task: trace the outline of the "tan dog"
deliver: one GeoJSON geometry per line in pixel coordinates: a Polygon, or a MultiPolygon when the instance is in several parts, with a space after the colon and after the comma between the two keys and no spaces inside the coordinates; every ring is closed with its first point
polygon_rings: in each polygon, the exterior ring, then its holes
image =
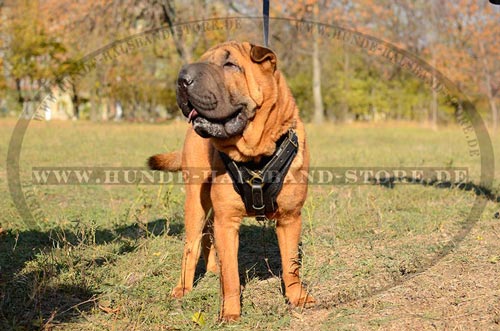
{"type": "Polygon", "coordinates": [[[186,185],[185,220],[186,240],[183,255],[180,281],[171,293],[175,297],[180,298],[192,289],[196,265],[202,249],[208,271],[218,272],[215,250],[220,266],[223,297],[221,316],[224,320],[237,320],[240,315],[240,286],[238,268],[239,229],[242,218],[247,215],[244,203],[233,187],[219,152],[227,154],[234,161],[259,161],[275,152],[277,140],[293,128],[298,136],[298,151],[285,178],[284,184],[276,200],[278,207],[275,212],[266,216],[277,221],[276,230],[281,255],[286,296],[292,305],[298,306],[315,301],[300,284],[299,273],[298,249],[301,230],[301,209],[305,200],[307,191],[306,179],[309,161],[303,124],[299,117],[298,110],[284,77],[276,68],[277,62],[276,55],[269,49],[247,43],[227,42],[209,49],[197,62],[183,67],[179,74],[177,90],[177,101],[183,113],[193,125],[187,132],[182,153],[178,152],[156,155],[148,159],[151,169],[173,171],[183,170],[186,185]],[[215,251],[210,237],[212,219],[213,224],[215,251]],[[301,184],[292,183],[292,178],[301,184]]]}

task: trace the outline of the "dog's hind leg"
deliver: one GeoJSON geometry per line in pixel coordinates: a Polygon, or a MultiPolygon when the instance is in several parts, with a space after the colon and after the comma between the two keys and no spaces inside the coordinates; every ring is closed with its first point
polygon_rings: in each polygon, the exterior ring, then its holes
{"type": "Polygon", "coordinates": [[[182,160],[183,177],[185,183],[186,197],[184,209],[185,211],[185,242],[182,260],[180,280],[172,292],[173,297],[179,298],[192,290],[196,268],[201,252],[201,245],[203,238],[203,234],[207,219],[207,215],[212,206],[210,195],[211,184],[210,182],[211,170],[210,166],[211,150],[210,144],[205,140],[196,134],[192,128],[187,131],[183,149],[182,160]]]}
{"type": "Polygon", "coordinates": [[[201,251],[201,245],[203,237],[203,231],[205,227],[207,213],[211,206],[209,205],[210,187],[209,183],[193,184],[186,185],[185,220],[185,242],[182,260],[180,280],[172,292],[172,297],[180,298],[192,290],[193,286],[196,267],[200,257],[201,251]]]}
{"type": "Polygon", "coordinates": [[[210,210],[207,216],[207,220],[203,231],[202,246],[202,250],[204,259],[206,266],[206,271],[208,272],[219,273],[219,267],[216,258],[216,254],[214,244],[213,218],[213,210],[210,210]]]}

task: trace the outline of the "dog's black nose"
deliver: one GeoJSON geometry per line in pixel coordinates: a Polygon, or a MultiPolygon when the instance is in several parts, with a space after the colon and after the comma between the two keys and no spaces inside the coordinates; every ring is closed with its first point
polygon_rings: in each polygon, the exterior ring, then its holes
{"type": "Polygon", "coordinates": [[[180,70],[177,83],[180,87],[184,87],[185,88],[189,86],[193,83],[194,79],[193,80],[193,75],[188,68],[185,67],[180,70]]]}
{"type": "Polygon", "coordinates": [[[179,77],[178,81],[178,85],[179,85],[183,87],[187,87],[193,83],[193,79],[190,77],[188,76],[184,76],[186,77],[179,77]]]}

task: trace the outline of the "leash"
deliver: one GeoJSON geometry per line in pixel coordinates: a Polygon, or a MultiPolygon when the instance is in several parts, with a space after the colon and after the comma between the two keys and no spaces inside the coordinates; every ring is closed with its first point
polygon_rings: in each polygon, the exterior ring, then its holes
{"type": "Polygon", "coordinates": [[[269,0],[263,0],[263,25],[264,41],[264,45],[265,47],[269,47],[268,39],[269,35],[269,0]]]}

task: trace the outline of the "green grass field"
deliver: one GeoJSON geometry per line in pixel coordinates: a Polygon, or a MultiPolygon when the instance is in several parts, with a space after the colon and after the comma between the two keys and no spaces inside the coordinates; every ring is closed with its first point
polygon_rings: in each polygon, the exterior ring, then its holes
{"type": "MultiPolygon", "coordinates": [[[[499,330],[500,325],[500,220],[492,217],[500,208],[500,203],[489,202],[480,220],[474,223],[466,220],[476,198],[474,191],[434,186],[396,184],[393,188],[377,185],[311,185],[303,213],[302,259],[304,280],[319,303],[313,309],[289,309],[281,292],[279,253],[272,223],[262,225],[251,219],[245,219],[241,230],[240,271],[243,282],[241,321],[235,324],[220,324],[217,319],[220,305],[219,282],[217,275],[203,275],[202,262],[195,290],[180,301],[169,298],[169,294],[179,275],[183,236],[183,185],[120,185],[41,186],[31,184],[31,168],[45,166],[143,166],[149,155],[181,148],[186,123],[156,124],[132,124],[76,122],[32,122],[26,134],[21,155],[21,177],[30,208],[37,208],[38,227],[28,227],[17,213],[8,190],[5,162],[0,165],[0,330],[188,330],[195,329],[290,330],[461,329],[499,330]]],[[[464,133],[457,127],[447,127],[437,131],[411,124],[307,126],[313,167],[466,167],[473,183],[479,183],[479,159],[469,157],[464,133]]],[[[0,124],[0,154],[4,160],[15,120],[2,120],[0,124]]],[[[500,162],[500,138],[498,134],[491,139],[496,143],[496,164],[500,162]]],[[[500,172],[496,169],[495,194],[500,192],[500,172]]]]}

